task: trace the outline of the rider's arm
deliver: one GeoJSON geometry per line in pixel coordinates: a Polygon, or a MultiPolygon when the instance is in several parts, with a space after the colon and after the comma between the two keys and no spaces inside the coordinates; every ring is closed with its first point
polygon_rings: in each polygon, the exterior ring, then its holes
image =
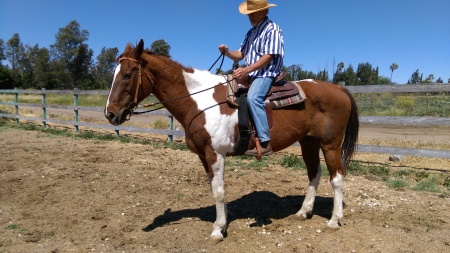
{"type": "Polygon", "coordinates": [[[221,44],[219,47],[219,51],[225,55],[226,56],[235,61],[239,61],[243,59],[243,57],[242,52],[238,50],[236,51],[230,51],[228,48],[228,46],[221,44]]]}
{"type": "Polygon", "coordinates": [[[241,67],[235,70],[234,69],[233,76],[239,78],[243,77],[256,70],[262,69],[264,67],[268,65],[271,61],[273,56],[269,54],[265,54],[267,55],[264,55],[257,61],[251,65],[250,65],[246,67],[241,67]]]}

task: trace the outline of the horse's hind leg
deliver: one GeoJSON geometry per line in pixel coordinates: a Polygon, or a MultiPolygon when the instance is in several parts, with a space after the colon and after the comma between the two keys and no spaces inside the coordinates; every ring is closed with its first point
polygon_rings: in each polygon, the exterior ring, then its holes
{"type": "Polygon", "coordinates": [[[340,228],[339,222],[343,217],[343,182],[344,174],[343,167],[341,159],[341,148],[330,148],[326,146],[322,148],[327,166],[330,176],[330,182],[334,190],[334,197],[333,210],[331,219],[327,223],[328,227],[333,228],[340,228]]]}
{"type": "MultiPolygon", "coordinates": [[[[213,230],[211,234],[211,239],[218,242],[223,240],[224,234],[226,232],[227,224],[227,214],[226,205],[224,199],[225,192],[224,187],[224,157],[214,152],[216,156],[215,157],[214,161],[207,161],[207,159],[201,159],[203,165],[206,171],[210,184],[213,197],[215,201],[216,209],[216,220],[213,225],[213,230]]],[[[213,155],[210,156],[213,157],[213,155]]]]}
{"type": "Polygon", "coordinates": [[[306,219],[308,215],[312,212],[319,182],[320,182],[321,172],[319,153],[319,145],[315,139],[307,137],[300,141],[300,143],[302,150],[302,155],[307,168],[309,183],[306,195],[301,208],[296,214],[300,219],[306,219]]]}

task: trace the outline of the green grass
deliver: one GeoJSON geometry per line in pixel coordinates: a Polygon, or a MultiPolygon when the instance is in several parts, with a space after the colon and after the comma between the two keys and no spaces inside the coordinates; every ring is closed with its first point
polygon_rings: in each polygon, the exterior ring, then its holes
{"type": "Polygon", "coordinates": [[[291,168],[295,170],[306,169],[306,166],[302,158],[298,156],[291,154],[292,155],[284,156],[281,160],[281,166],[285,167],[286,168],[291,168]]]}
{"type": "Polygon", "coordinates": [[[388,93],[368,93],[364,94],[353,94],[356,100],[359,108],[359,112],[361,116],[423,116],[446,117],[450,117],[450,96],[444,93],[441,93],[429,95],[417,93],[418,94],[407,94],[407,95],[388,93]]]}
{"type": "Polygon", "coordinates": [[[403,179],[389,179],[385,181],[388,186],[392,188],[408,188],[410,183],[403,179]]]}
{"type": "Polygon", "coordinates": [[[418,191],[437,192],[441,192],[439,185],[438,179],[435,177],[430,177],[423,181],[417,183],[412,189],[418,191]]]}
{"type": "MultiPolygon", "coordinates": [[[[107,101],[108,95],[78,95],[78,106],[99,107],[104,107],[107,101]]],[[[74,104],[74,95],[70,94],[46,94],[46,104],[70,106],[74,104]]],[[[18,97],[19,103],[42,104],[42,95],[38,94],[19,94],[18,97]]],[[[0,102],[14,102],[14,94],[0,94],[0,102]]],[[[153,96],[149,96],[141,104],[155,103],[159,101],[153,96]]]]}
{"type": "Polygon", "coordinates": [[[28,229],[24,227],[20,224],[11,224],[6,227],[7,230],[16,230],[20,232],[22,234],[26,234],[28,230],[28,229]]]}
{"type": "MultiPolygon", "coordinates": [[[[437,192],[450,195],[450,176],[445,176],[442,174],[421,170],[392,169],[388,163],[382,164],[366,163],[359,161],[352,161],[349,165],[347,171],[349,175],[360,176],[373,175],[381,178],[389,187],[396,188],[412,189],[418,191],[437,192]]],[[[0,131],[4,131],[8,128],[12,128],[31,131],[39,131],[38,137],[51,137],[53,138],[66,137],[78,139],[91,139],[103,141],[116,141],[146,145],[150,145],[159,148],[168,148],[187,151],[188,149],[184,142],[172,142],[174,143],[152,141],[141,137],[135,137],[128,135],[123,135],[118,137],[113,134],[107,134],[90,131],[83,131],[75,134],[72,130],[64,129],[43,128],[39,125],[31,123],[21,123],[16,126],[13,120],[0,118],[0,131]]],[[[264,157],[258,161],[254,157],[248,156],[228,157],[225,161],[226,170],[232,171],[239,170],[239,177],[253,171],[260,171],[273,165],[279,165],[287,169],[291,169],[294,171],[305,171],[306,166],[301,156],[291,155],[264,157]]],[[[327,176],[328,172],[325,165],[322,163],[322,176],[327,176]]],[[[10,229],[14,229],[13,225],[10,229]]]]}

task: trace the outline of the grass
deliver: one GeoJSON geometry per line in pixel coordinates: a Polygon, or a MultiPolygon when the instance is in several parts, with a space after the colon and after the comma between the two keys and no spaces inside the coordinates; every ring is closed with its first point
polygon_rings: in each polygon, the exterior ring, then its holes
{"type": "MultiPolygon", "coordinates": [[[[366,163],[359,161],[353,161],[348,166],[347,173],[356,176],[365,176],[370,175],[380,177],[389,187],[396,188],[412,189],[418,191],[437,192],[450,195],[450,176],[442,176],[445,175],[422,170],[392,169],[388,163],[382,164],[366,163]]],[[[84,131],[77,133],[67,129],[43,128],[39,125],[31,123],[21,123],[16,126],[13,120],[0,118],[0,132],[8,128],[14,128],[24,130],[41,132],[37,137],[49,137],[56,138],[61,137],[66,137],[78,139],[91,139],[103,141],[118,141],[126,143],[132,143],[144,145],[150,145],[159,148],[168,148],[187,151],[188,149],[184,142],[169,142],[149,140],[142,137],[135,137],[127,135],[123,135],[118,137],[112,134],[107,134],[91,131],[84,131]]],[[[231,171],[239,170],[241,176],[248,171],[260,171],[273,165],[278,165],[294,171],[306,171],[306,166],[302,158],[296,155],[290,154],[291,155],[264,157],[260,160],[256,160],[254,157],[248,156],[229,157],[225,161],[226,168],[231,171]]],[[[327,177],[328,173],[325,165],[321,163],[322,169],[322,175],[327,177]]]]}
{"type": "Polygon", "coordinates": [[[24,227],[20,224],[11,224],[6,227],[7,230],[16,230],[20,232],[22,234],[26,234],[28,230],[28,229],[24,227]]]}
{"type": "Polygon", "coordinates": [[[356,100],[359,108],[359,112],[361,116],[423,116],[446,117],[450,117],[450,96],[444,93],[441,93],[429,95],[419,94],[421,93],[402,95],[404,94],[382,93],[367,93],[363,94],[353,94],[356,100]]]}

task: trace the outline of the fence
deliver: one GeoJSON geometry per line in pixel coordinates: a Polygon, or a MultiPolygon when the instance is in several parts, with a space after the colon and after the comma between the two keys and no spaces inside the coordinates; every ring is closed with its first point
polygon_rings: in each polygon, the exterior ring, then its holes
{"type": "MultiPolygon", "coordinates": [[[[107,95],[109,91],[62,90],[16,90],[0,90],[0,93],[5,93],[14,94],[14,102],[0,102],[1,105],[14,106],[16,114],[0,113],[0,117],[13,118],[18,124],[20,120],[41,121],[44,129],[48,122],[66,125],[73,125],[77,133],[80,126],[103,129],[114,130],[118,137],[120,130],[131,132],[138,132],[162,135],[168,135],[169,141],[173,141],[174,136],[184,137],[184,131],[173,130],[173,117],[168,111],[164,110],[151,112],[150,114],[169,117],[169,129],[167,130],[124,126],[114,126],[107,124],[99,124],[79,121],[79,110],[102,112],[104,108],[80,106],[78,104],[78,99],[79,95],[107,95]],[[73,106],[63,106],[46,104],[46,96],[49,94],[71,94],[75,97],[73,106]],[[74,121],[61,120],[48,118],[46,113],[48,108],[65,109],[74,111],[74,121]],[[18,94],[38,94],[42,95],[42,104],[35,104],[19,103],[18,94]],[[33,107],[42,108],[42,118],[25,116],[19,115],[19,106],[33,107]]],[[[353,93],[378,93],[387,92],[394,93],[398,92],[405,93],[436,92],[450,92],[450,84],[430,84],[428,85],[391,85],[369,86],[346,86],[353,93]]],[[[411,125],[424,125],[428,126],[437,125],[441,125],[450,126],[450,118],[426,117],[395,117],[387,116],[383,117],[373,116],[360,116],[360,122],[364,124],[411,125]]],[[[415,148],[393,147],[364,145],[358,145],[357,151],[361,152],[395,154],[401,155],[430,157],[450,159],[450,150],[417,149],[415,148]]]]}

